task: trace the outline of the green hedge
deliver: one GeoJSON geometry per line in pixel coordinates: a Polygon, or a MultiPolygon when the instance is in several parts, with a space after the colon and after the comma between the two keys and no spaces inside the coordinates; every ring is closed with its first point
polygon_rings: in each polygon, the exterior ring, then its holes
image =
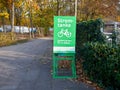
{"type": "MultiPolygon", "coordinates": [[[[83,62],[83,68],[86,74],[90,79],[99,84],[99,86],[102,86],[108,90],[119,90],[120,86],[120,45],[116,45],[113,39],[113,45],[110,45],[105,43],[105,39],[100,30],[100,29],[103,24],[104,23],[100,20],[102,19],[95,19],[97,20],[93,20],[81,22],[77,24],[76,45],[76,57],[79,61],[81,57],[84,61],[83,62]]],[[[115,37],[113,33],[112,39],[116,38],[115,37]]]]}
{"type": "Polygon", "coordinates": [[[102,34],[100,30],[100,29],[103,25],[103,23],[101,19],[95,19],[97,20],[84,21],[77,24],[77,28],[76,33],[77,31],[76,36],[76,44],[77,58],[79,58],[79,55],[78,55],[80,52],[80,48],[82,48],[84,43],[89,42],[97,42],[95,41],[103,43],[104,42],[105,42],[104,36],[102,34]]]}
{"type": "Polygon", "coordinates": [[[108,88],[110,89],[108,90],[118,90],[120,87],[120,46],[117,47],[117,46],[112,47],[112,46],[105,44],[101,44],[96,42],[96,43],[91,42],[89,43],[85,43],[82,49],[81,50],[81,55],[84,61],[83,63],[83,67],[85,71],[85,72],[90,78],[92,80],[98,83],[99,85],[104,86],[108,88]]]}

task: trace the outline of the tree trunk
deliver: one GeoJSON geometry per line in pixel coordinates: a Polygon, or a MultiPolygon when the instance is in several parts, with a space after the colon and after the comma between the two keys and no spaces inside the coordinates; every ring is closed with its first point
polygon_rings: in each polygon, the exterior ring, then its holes
{"type": "Polygon", "coordinates": [[[30,27],[28,25],[29,35],[30,40],[31,38],[31,34],[30,27]]]}
{"type": "Polygon", "coordinates": [[[33,27],[32,16],[32,4],[31,6],[32,3],[30,1],[30,17],[29,15],[30,21],[30,26],[33,39],[34,37],[33,27]]]}
{"type": "Polygon", "coordinates": [[[12,10],[11,15],[12,13],[11,18],[11,33],[12,31],[11,35],[11,39],[14,40],[14,33],[13,35],[14,29],[14,0],[12,0],[12,8],[11,12],[12,10]]]}
{"type": "Polygon", "coordinates": [[[12,15],[11,18],[12,16],[11,21],[11,32],[14,32],[14,0],[12,2],[12,15]]]}
{"type": "Polygon", "coordinates": [[[4,32],[6,33],[5,26],[3,25],[5,25],[4,21],[4,17],[2,17],[2,21],[3,31],[4,32]]]}
{"type": "Polygon", "coordinates": [[[57,9],[56,13],[57,11],[57,16],[61,15],[60,14],[59,5],[59,3],[60,5],[59,0],[57,0],[57,9]]]}

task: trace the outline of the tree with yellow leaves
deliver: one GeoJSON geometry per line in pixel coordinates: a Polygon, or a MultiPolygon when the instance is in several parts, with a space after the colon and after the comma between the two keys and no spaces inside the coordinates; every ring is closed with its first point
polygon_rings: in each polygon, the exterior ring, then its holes
{"type": "Polygon", "coordinates": [[[3,2],[2,4],[0,0],[0,16],[2,23],[1,23],[3,27],[3,31],[4,29],[5,21],[7,20],[4,20],[9,18],[9,14],[8,14],[6,9],[3,4],[3,2]]]}
{"type": "Polygon", "coordinates": [[[86,20],[100,18],[108,18],[114,20],[115,20],[117,15],[118,9],[117,11],[117,6],[119,2],[119,0],[80,0],[80,2],[78,4],[78,19],[81,20],[86,20]]]}

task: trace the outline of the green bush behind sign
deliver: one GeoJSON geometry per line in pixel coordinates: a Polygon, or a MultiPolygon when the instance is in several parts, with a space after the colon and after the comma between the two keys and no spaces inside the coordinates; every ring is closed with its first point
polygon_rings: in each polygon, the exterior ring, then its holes
{"type": "Polygon", "coordinates": [[[105,41],[104,37],[100,30],[101,28],[101,26],[102,28],[104,24],[101,19],[95,19],[97,20],[84,21],[77,24],[76,35],[76,45],[77,59],[81,58],[80,57],[79,53],[80,55],[80,50],[83,46],[84,43],[89,42],[97,42],[104,43],[105,41]]]}
{"type": "Polygon", "coordinates": [[[92,81],[97,82],[99,86],[101,86],[105,88],[105,90],[119,90],[120,88],[120,45],[117,45],[113,43],[113,45],[108,45],[110,44],[105,43],[105,39],[100,30],[101,26],[103,26],[103,22],[99,19],[95,19],[97,20],[93,20],[81,22],[77,24],[77,38],[76,42],[77,58],[79,61],[81,57],[83,60],[83,67],[86,74],[92,81]]]}
{"type": "Polygon", "coordinates": [[[96,43],[90,42],[92,43],[85,43],[83,48],[80,50],[82,51],[81,55],[84,60],[83,65],[83,67],[86,73],[90,78],[92,80],[98,83],[99,85],[104,86],[108,88],[114,88],[110,90],[118,90],[119,87],[120,89],[120,47],[118,46],[111,46],[107,44],[96,43]]]}

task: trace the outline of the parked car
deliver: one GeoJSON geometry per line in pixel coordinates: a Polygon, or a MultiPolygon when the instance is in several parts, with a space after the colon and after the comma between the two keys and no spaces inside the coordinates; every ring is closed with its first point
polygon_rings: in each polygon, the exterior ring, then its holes
{"type": "Polygon", "coordinates": [[[0,28],[0,32],[3,32],[3,28],[0,28]]]}

